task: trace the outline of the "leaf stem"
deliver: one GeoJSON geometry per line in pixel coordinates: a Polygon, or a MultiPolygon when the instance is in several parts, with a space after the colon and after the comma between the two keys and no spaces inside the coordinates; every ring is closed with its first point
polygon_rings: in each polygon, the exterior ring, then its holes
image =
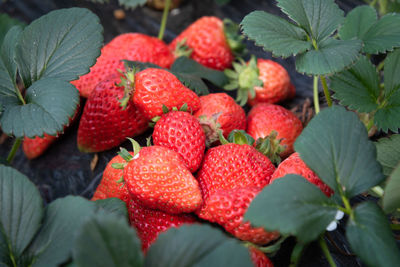
{"type": "Polygon", "coordinates": [[[16,138],[13,145],[11,150],[7,158],[7,162],[10,164],[11,164],[14,158],[16,153],[22,142],[22,139],[20,138],[16,138]]]}
{"type": "Polygon", "coordinates": [[[332,101],[330,93],[328,88],[327,83],[325,76],[320,76],[321,81],[323,88],[324,94],[327,101],[328,106],[331,107],[332,105],[332,101]]]}
{"type": "Polygon", "coordinates": [[[328,247],[324,238],[324,235],[321,235],[319,239],[319,244],[329,263],[331,267],[335,267],[337,266],[332,257],[329,251],[328,247]]]}
{"type": "Polygon", "coordinates": [[[292,254],[291,252],[290,265],[288,266],[292,267],[296,267],[298,264],[300,260],[302,253],[304,250],[306,246],[306,244],[301,243],[297,243],[293,249],[292,254]]]}
{"type": "Polygon", "coordinates": [[[318,89],[318,76],[314,76],[313,83],[313,87],[314,103],[315,113],[318,114],[320,110],[319,104],[318,89]]]}
{"type": "Polygon", "coordinates": [[[171,2],[171,0],[166,0],[163,12],[162,19],[160,27],[160,30],[158,35],[158,39],[162,40],[164,35],[165,30],[167,22],[168,15],[171,2]]]}
{"type": "Polygon", "coordinates": [[[22,105],[26,105],[26,103],[22,95],[20,90],[19,90],[17,85],[13,85],[15,86],[15,91],[19,100],[24,104],[22,105]]]}
{"type": "Polygon", "coordinates": [[[382,70],[384,67],[384,61],[382,61],[382,63],[381,61],[377,67],[377,70],[378,72],[382,70]]]}

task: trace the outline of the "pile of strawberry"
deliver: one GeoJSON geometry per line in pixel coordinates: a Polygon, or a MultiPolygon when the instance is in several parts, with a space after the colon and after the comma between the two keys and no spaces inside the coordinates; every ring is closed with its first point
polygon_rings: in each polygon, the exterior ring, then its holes
{"type": "MultiPolygon", "coordinates": [[[[206,221],[218,224],[235,238],[255,244],[250,249],[253,260],[257,266],[273,266],[269,259],[255,247],[265,245],[277,239],[280,234],[251,226],[242,219],[251,202],[261,190],[275,179],[290,173],[302,175],[329,196],[333,193],[305,164],[293,150],[293,144],[303,129],[301,121],[290,111],[281,106],[274,104],[295,96],[295,90],[285,69],[277,63],[271,60],[253,58],[248,62],[234,62],[234,55],[224,31],[224,23],[216,17],[203,17],[184,30],[169,46],[159,39],[136,33],[122,34],[103,47],[101,55],[89,73],[72,82],[77,87],[82,97],[88,97],[79,123],[77,144],[81,152],[99,152],[118,146],[128,138],[140,135],[153,123],[152,144],[142,148],[131,138],[134,149],[130,152],[124,149],[108,163],[92,200],[116,197],[127,203],[131,225],[135,227],[145,253],[156,239],[159,233],[186,223],[202,223],[206,221]],[[252,108],[246,117],[244,109],[227,93],[214,93],[199,97],[168,70],[175,58],[184,53],[206,67],[224,71],[231,81],[225,89],[237,89],[237,101],[252,108]],[[163,68],[149,68],[142,70],[125,68],[122,59],[153,63],[163,68]]],[[[25,137],[23,148],[28,158],[36,157],[57,138],[47,135],[42,138],[29,139],[25,137]]]]}

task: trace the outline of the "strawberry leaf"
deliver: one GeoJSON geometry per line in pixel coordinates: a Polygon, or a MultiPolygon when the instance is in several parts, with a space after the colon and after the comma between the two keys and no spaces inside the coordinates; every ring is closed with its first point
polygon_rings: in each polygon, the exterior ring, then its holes
{"type": "Polygon", "coordinates": [[[32,240],[37,231],[40,227],[40,223],[43,215],[43,203],[39,192],[34,184],[25,176],[13,168],[0,165],[0,241],[0,263],[9,263],[12,267],[11,258],[11,254],[15,261],[18,261],[23,252],[32,240]]]}
{"type": "Polygon", "coordinates": [[[335,191],[336,195],[341,191],[346,197],[351,198],[363,192],[380,183],[384,178],[381,167],[376,159],[376,147],[368,138],[367,132],[365,127],[354,112],[346,111],[343,107],[335,106],[323,110],[315,117],[313,118],[297,139],[294,145],[295,149],[308,166],[328,185],[335,191]]]}
{"type": "Polygon", "coordinates": [[[219,230],[208,225],[184,225],[178,228],[171,228],[166,232],[160,234],[155,242],[150,248],[146,255],[145,264],[146,267],[161,266],[168,267],[199,266],[235,266],[239,267],[243,266],[253,266],[248,250],[237,240],[227,237],[219,230]]]}
{"type": "Polygon", "coordinates": [[[380,139],[375,143],[377,148],[377,158],[379,162],[383,168],[383,173],[387,176],[389,176],[397,166],[400,162],[400,134],[396,134],[389,137],[380,139]]]}
{"type": "Polygon", "coordinates": [[[103,214],[95,214],[79,228],[73,249],[73,258],[77,266],[86,267],[90,267],[95,266],[99,267],[126,266],[143,266],[143,255],[141,251],[141,244],[133,228],[128,225],[127,221],[120,217],[116,217],[111,214],[103,214]]]}
{"type": "Polygon", "coordinates": [[[346,228],[346,236],[352,249],[367,266],[400,266],[400,252],[392,233],[386,217],[381,210],[375,203],[369,202],[364,202],[355,208],[353,216],[351,216],[346,228]]]}
{"type": "Polygon", "coordinates": [[[9,30],[14,26],[19,26],[24,27],[26,24],[16,19],[12,18],[8,15],[4,13],[5,14],[0,14],[0,46],[2,45],[4,38],[9,30]]]}
{"type": "Polygon", "coordinates": [[[126,205],[123,201],[117,198],[106,198],[108,199],[104,199],[96,200],[95,202],[97,206],[100,210],[106,211],[108,214],[112,214],[116,217],[121,217],[126,219],[127,220],[128,213],[126,205]]]}
{"type": "Polygon", "coordinates": [[[50,135],[55,135],[59,132],[63,131],[64,125],[68,124],[69,118],[73,117],[79,101],[79,94],[75,87],[68,82],[57,79],[49,78],[44,78],[35,82],[27,89],[25,98],[27,103],[26,105],[21,105],[13,99],[12,102],[7,103],[4,112],[0,118],[0,123],[4,132],[10,135],[14,135],[17,137],[29,136],[27,137],[42,136],[44,132],[50,135]]]}
{"type": "Polygon", "coordinates": [[[319,42],[332,34],[344,20],[344,13],[333,0],[278,0],[278,5],[286,15],[299,25],[302,28],[314,39],[319,42]]]}
{"type": "Polygon", "coordinates": [[[248,36],[248,38],[255,41],[256,45],[261,46],[267,51],[271,51],[274,56],[289,57],[289,56],[299,54],[311,49],[312,45],[311,43],[307,41],[307,36],[304,30],[296,26],[277,16],[261,11],[254,11],[246,16],[241,23],[241,26],[244,34],[248,36]]]}
{"type": "Polygon", "coordinates": [[[29,246],[27,251],[28,255],[35,255],[34,261],[31,266],[35,267],[40,266],[55,267],[60,265],[69,259],[74,243],[75,235],[75,231],[80,228],[83,222],[96,211],[96,203],[80,197],[72,196],[66,196],[68,197],[58,199],[49,204],[46,208],[45,213],[45,217],[41,228],[33,242],[29,246]]]}
{"type": "Polygon", "coordinates": [[[291,174],[276,180],[261,191],[251,203],[245,215],[244,221],[249,221],[256,226],[261,226],[270,231],[278,230],[283,235],[294,235],[302,242],[307,243],[316,239],[334,219],[338,209],[334,201],[326,196],[319,188],[309,182],[303,177],[291,174]]]}
{"type": "Polygon", "coordinates": [[[341,105],[347,106],[351,109],[361,112],[372,112],[378,108],[378,98],[380,94],[380,86],[379,88],[380,78],[375,67],[366,57],[362,56],[354,66],[350,69],[337,74],[331,77],[331,89],[336,93],[332,96],[339,100],[341,105]]]}
{"type": "Polygon", "coordinates": [[[318,43],[318,50],[313,49],[296,57],[296,68],[298,72],[313,75],[320,75],[331,74],[342,70],[352,64],[358,59],[360,50],[362,46],[361,40],[337,40],[332,38],[328,38],[318,43]]]}
{"type": "Polygon", "coordinates": [[[79,76],[89,72],[89,68],[96,62],[96,58],[100,55],[100,48],[103,42],[102,31],[102,27],[97,16],[87,9],[78,8],[56,10],[51,12],[34,21],[24,29],[16,48],[16,60],[21,77],[25,86],[28,87],[34,82],[43,77],[57,78],[63,81],[69,81],[77,79],[79,76]]]}
{"type": "Polygon", "coordinates": [[[391,51],[396,47],[400,47],[400,15],[394,13],[383,16],[378,21],[376,11],[373,7],[367,6],[361,6],[354,9],[348,14],[342,27],[339,32],[340,39],[347,40],[357,38],[362,40],[364,44],[362,52],[370,54],[374,54],[383,53],[387,51],[391,51]]]}
{"type": "Polygon", "coordinates": [[[388,213],[397,210],[395,209],[400,209],[400,194],[398,193],[400,190],[400,163],[399,163],[390,176],[388,180],[388,182],[385,188],[385,190],[383,198],[383,207],[384,211],[388,213]]]}

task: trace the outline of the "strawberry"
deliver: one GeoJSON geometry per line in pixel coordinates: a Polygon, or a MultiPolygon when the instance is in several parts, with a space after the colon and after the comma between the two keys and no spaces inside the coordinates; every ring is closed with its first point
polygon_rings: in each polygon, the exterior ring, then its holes
{"type": "Polygon", "coordinates": [[[249,248],[251,259],[255,267],[272,267],[274,266],[270,259],[261,251],[253,246],[250,246],[249,248]]]}
{"type": "Polygon", "coordinates": [[[167,45],[162,41],[157,38],[138,33],[126,33],[116,37],[109,43],[103,47],[95,65],[91,68],[89,73],[82,76],[79,79],[72,82],[80,92],[81,96],[88,97],[91,92],[104,77],[117,72],[118,69],[123,69],[124,65],[122,61],[123,59],[135,61],[148,62],[153,63],[165,68],[169,68],[173,62],[174,58],[167,45]]]}
{"type": "Polygon", "coordinates": [[[226,231],[232,234],[239,239],[257,244],[266,244],[275,239],[280,235],[276,232],[267,232],[261,227],[255,228],[251,226],[249,222],[243,222],[243,217],[251,202],[262,188],[258,187],[246,187],[244,188],[238,188],[227,190],[222,190],[215,192],[208,198],[207,203],[208,210],[211,218],[209,220],[217,223],[224,227],[226,231]]]}
{"type": "Polygon", "coordinates": [[[208,220],[209,214],[207,203],[209,197],[214,193],[221,190],[227,190],[252,186],[262,188],[269,183],[270,179],[275,168],[268,158],[256,150],[253,146],[246,144],[239,144],[229,143],[209,149],[204,157],[203,162],[197,175],[203,198],[203,205],[198,212],[200,217],[208,220]]]}
{"type": "Polygon", "coordinates": [[[46,149],[53,143],[57,140],[58,136],[53,136],[46,134],[45,133],[43,137],[38,137],[31,138],[25,137],[23,141],[22,147],[25,155],[30,160],[38,157],[43,154],[46,149]]]}
{"type": "Polygon", "coordinates": [[[194,22],[172,41],[169,46],[171,51],[175,51],[175,56],[178,57],[181,55],[180,47],[184,45],[189,49],[190,55],[191,58],[201,64],[207,67],[219,70],[223,70],[230,67],[234,58],[232,51],[229,44],[229,41],[226,37],[224,30],[224,24],[222,20],[216,17],[202,17],[194,22]]]}
{"type": "Polygon", "coordinates": [[[248,63],[247,63],[242,60],[238,63],[233,63],[234,70],[225,70],[226,75],[230,78],[230,83],[225,86],[225,90],[231,90],[238,89],[236,100],[243,106],[247,102],[251,107],[259,103],[271,103],[271,104],[280,102],[295,95],[295,87],[291,84],[289,75],[285,68],[276,62],[268,59],[256,59],[253,55],[248,63]]]}
{"type": "Polygon", "coordinates": [[[286,157],[292,153],[293,153],[293,145],[297,137],[299,136],[303,129],[301,121],[290,111],[281,106],[266,103],[262,103],[253,107],[248,114],[247,121],[247,131],[254,139],[263,138],[271,134],[272,131],[277,131],[277,139],[282,139],[281,144],[287,147],[281,154],[280,152],[281,157],[286,157]]]}
{"type": "MultiPolygon", "coordinates": [[[[52,144],[64,133],[59,133],[55,136],[49,135],[45,133],[43,137],[39,137],[37,136],[33,138],[24,137],[22,144],[22,148],[26,157],[31,160],[32,159],[36,158],[43,154],[48,148],[52,144]]],[[[70,118],[69,123],[68,125],[64,126],[64,131],[73,123],[76,121],[81,110],[81,106],[79,103],[72,118],[70,118]]]]}
{"type": "Polygon", "coordinates": [[[135,104],[145,115],[149,119],[163,115],[163,104],[170,110],[174,107],[181,108],[186,102],[189,112],[194,112],[198,110],[200,106],[200,102],[199,98],[195,93],[185,86],[171,73],[165,70],[153,68],[148,68],[142,71],[141,71],[135,75],[135,91],[133,96],[133,100],[135,104]]]}
{"type": "Polygon", "coordinates": [[[127,185],[131,197],[148,208],[158,209],[173,214],[195,211],[201,204],[202,198],[198,183],[186,166],[181,156],[176,152],[167,148],[159,146],[151,146],[142,148],[124,169],[124,179],[127,185]]]}
{"type": "Polygon", "coordinates": [[[178,227],[183,224],[196,222],[195,217],[189,214],[177,214],[173,215],[159,210],[151,209],[145,207],[141,205],[132,198],[129,203],[128,209],[130,224],[135,228],[140,239],[142,243],[142,248],[143,252],[147,252],[150,246],[157,238],[160,233],[166,231],[172,227],[178,227]]]}
{"type": "Polygon", "coordinates": [[[233,129],[245,130],[246,126],[246,115],[244,109],[234,101],[234,99],[225,93],[214,93],[199,97],[200,98],[201,105],[199,110],[193,115],[198,118],[206,134],[206,142],[208,146],[214,143],[218,140],[218,131],[221,131],[226,138],[233,129]]]}
{"type": "Polygon", "coordinates": [[[271,180],[271,182],[278,178],[283,177],[288,174],[297,174],[302,176],[310,182],[315,185],[319,187],[323,193],[329,197],[333,194],[333,190],[328,186],[310,169],[308,167],[305,163],[300,157],[299,153],[292,153],[289,157],[279,164],[277,168],[273,174],[271,180]]]}
{"type": "Polygon", "coordinates": [[[199,167],[203,158],[205,149],[205,142],[206,136],[200,124],[196,118],[187,112],[181,111],[172,111],[165,114],[156,122],[152,136],[154,145],[164,146],[178,152],[184,160],[186,166],[193,174],[199,167]]]}
{"type": "MultiPolygon", "coordinates": [[[[102,179],[95,192],[91,200],[95,201],[96,200],[110,198],[118,198],[125,202],[128,206],[130,198],[129,193],[125,184],[120,182],[123,175],[123,169],[115,169],[112,165],[116,163],[122,164],[127,162],[120,156],[118,155],[110,160],[103,173],[102,179]]],[[[130,154],[133,155],[133,153],[130,154]]]]}
{"type": "Polygon", "coordinates": [[[112,74],[98,84],[90,95],[86,103],[79,125],[77,141],[79,150],[83,152],[97,152],[107,150],[119,145],[126,140],[126,137],[134,136],[142,133],[148,128],[148,122],[144,115],[135,106],[132,101],[127,100],[124,108],[119,101],[123,99],[125,95],[130,93],[133,74],[129,74],[124,78],[117,74],[112,74]],[[118,84],[121,80],[121,84],[117,85],[118,84]]]}

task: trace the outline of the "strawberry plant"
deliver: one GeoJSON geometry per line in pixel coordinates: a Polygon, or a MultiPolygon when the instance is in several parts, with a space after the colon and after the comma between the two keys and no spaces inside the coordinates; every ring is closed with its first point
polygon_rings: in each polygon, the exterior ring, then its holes
{"type": "MultiPolygon", "coordinates": [[[[290,240],[295,241],[290,260],[294,267],[309,245],[319,245],[330,266],[337,266],[326,240],[339,224],[344,231],[343,242],[350,245],[351,251],[367,266],[400,266],[400,252],[392,230],[399,230],[400,206],[400,140],[399,136],[400,78],[400,15],[387,12],[396,8],[396,0],[371,1],[370,6],[360,6],[345,14],[333,0],[278,0],[281,17],[260,10],[248,14],[241,23],[243,36],[234,35],[235,24],[215,17],[204,17],[197,20],[168,44],[163,41],[170,1],[167,0],[158,38],[139,33],[120,34],[103,46],[102,28],[97,17],[87,9],[73,8],[53,11],[26,26],[4,15],[0,17],[0,124],[4,133],[14,137],[15,142],[4,164],[0,165],[0,266],[273,266],[267,255],[273,257],[279,249],[291,251],[290,240]],[[74,119],[80,119],[76,142],[82,154],[112,149],[131,136],[148,137],[148,146],[142,148],[132,140],[133,152],[123,148],[107,162],[101,181],[90,200],[77,196],[59,198],[45,205],[36,186],[18,170],[9,167],[23,139],[27,157],[34,158],[56,140],[74,119]],[[294,97],[295,89],[289,72],[273,60],[252,56],[249,61],[234,62],[235,48],[244,49],[239,43],[246,36],[274,55],[285,58],[294,56],[297,71],[313,77],[315,116],[306,126],[291,112],[276,104],[294,97]],[[320,111],[318,92],[320,79],[327,106],[320,111]],[[219,88],[238,89],[236,95],[243,108],[219,88]],[[82,102],[83,114],[79,117],[79,95],[88,98],[82,102]],[[143,133],[151,122],[155,129],[143,133]],[[380,11],[373,9],[379,3],[380,11]]],[[[120,0],[118,4],[133,8],[146,2],[120,0]]],[[[104,0],[91,0],[98,3],[109,2],[104,0]]]]}

